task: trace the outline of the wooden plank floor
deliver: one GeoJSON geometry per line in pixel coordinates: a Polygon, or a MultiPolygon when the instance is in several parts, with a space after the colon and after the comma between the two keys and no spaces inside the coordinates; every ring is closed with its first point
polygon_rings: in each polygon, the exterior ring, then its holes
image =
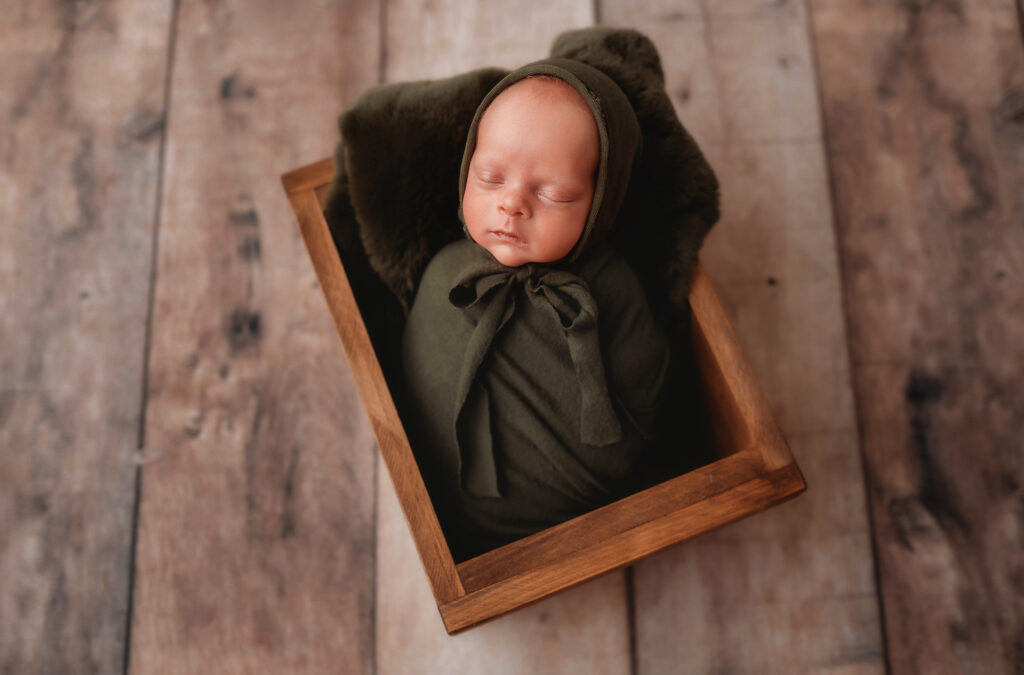
{"type": "Polygon", "coordinates": [[[378,672],[639,673],[1015,673],[1024,669],[1024,312],[1024,54],[1019,1],[861,2],[850,0],[567,0],[524,9],[510,0],[249,1],[101,0],[61,4],[15,0],[0,15],[0,587],[0,673],[378,672]],[[280,173],[331,154],[337,113],[364,88],[382,82],[446,76],[484,65],[510,67],[544,56],[557,32],[593,24],[635,26],[656,41],[676,110],[708,155],[723,185],[723,219],[707,242],[703,259],[810,485],[795,501],[456,637],[445,635],[309,263],[278,182],[280,173]]]}
{"type": "Polygon", "coordinates": [[[168,110],[167,151],[160,216],[145,443],[152,456],[142,474],[130,664],[134,672],[202,672],[215,662],[222,672],[328,672],[341,662],[366,671],[373,665],[373,443],[327,314],[308,258],[281,193],[279,173],[331,148],[335,115],[345,102],[378,79],[378,10],[323,1],[305,3],[303,12],[274,0],[217,3],[182,2],[178,10],[168,110]]]}
{"type": "Polygon", "coordinates": [[[145,406],[146,338],[152,252],[166,110],[165,85],[172,6],[168,3],[6,3],[0,15],[0,249],[0,673],[120,672],[123,668],[130,603],[133,535],[140,425],[145,406]]]}
{"type": "Polygon", "coordinates": [[[839,237],[843,258],[850,355],[853,363],[891,666],[894,672],[1007,672],[1024,670],[1024,390],[1019,379],[1024,372],[1024,65],[1019,18],[1010,2],[970,2],[860,10],[850,22],[847,2],[812,2],[839,237]]]}

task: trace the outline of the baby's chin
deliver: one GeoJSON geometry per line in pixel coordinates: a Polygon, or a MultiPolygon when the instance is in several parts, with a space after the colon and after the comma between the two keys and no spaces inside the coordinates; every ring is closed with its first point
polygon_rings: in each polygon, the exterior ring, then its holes
{"type": "Polygon", "coordinates": [[[517,267],[534,261],[530,259],[528,252],[519,247],[499,243],[483,246],[497,261],[503,265],[510,267],[517,267]]]}
{"type": "Polygon", "coordinates": [[[510,267],[517,267],[534,261],[530,259],[529,250],[523,245],[504,243],[485,234],[479,237],[470,229],[470,239],[486,250],[501,264],[510,267]]]}

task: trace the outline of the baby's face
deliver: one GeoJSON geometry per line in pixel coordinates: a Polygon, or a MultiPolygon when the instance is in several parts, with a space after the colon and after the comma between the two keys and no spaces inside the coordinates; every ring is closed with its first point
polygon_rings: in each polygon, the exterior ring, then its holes
{"type": "Polygon", "coordinates": [[[478,126],[476,143],[469,169],[462,207],[467,230],[474,241],[489,251],[501,263],[508,266],[557,261],[567,255],[579,239],[586,223],[594,191],[594,175],[598,160],[599,142],[596,124],[586,103],[571,86],[563,82],[529,78],[519,82],[502,92],[486,110],[478,126]]]}

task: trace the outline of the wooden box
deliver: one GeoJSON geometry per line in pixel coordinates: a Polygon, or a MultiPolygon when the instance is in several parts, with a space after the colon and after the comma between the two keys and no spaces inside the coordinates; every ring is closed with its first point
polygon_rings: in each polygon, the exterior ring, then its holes
{"type": "Polygon", "coordinates": [[[456,565],[446,543],[373,345],[383,339],[369,333],[323,213],[324,196],[334,173],[330,158],[286,173],[282,179],[332,315],[345,352],[447,631],[458,632],[639,560],[695,536],[760,511],[802,492],[807,487],[705,272],[699,269],[690,294],[693,349],[709,416],[710,436],[718,460],[594,511],[456,565]]]}

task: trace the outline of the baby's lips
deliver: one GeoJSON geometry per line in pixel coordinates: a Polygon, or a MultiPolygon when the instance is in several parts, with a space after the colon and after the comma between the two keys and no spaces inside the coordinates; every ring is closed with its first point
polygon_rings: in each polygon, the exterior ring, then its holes
{"type": "Polygon", "coordinates": [[[490,232],[498,238],[504,241],[509,241],[520,244],[526,244],[525,240],[519,233],[512,229],[498,228],[494,228],[490,232]]]}

